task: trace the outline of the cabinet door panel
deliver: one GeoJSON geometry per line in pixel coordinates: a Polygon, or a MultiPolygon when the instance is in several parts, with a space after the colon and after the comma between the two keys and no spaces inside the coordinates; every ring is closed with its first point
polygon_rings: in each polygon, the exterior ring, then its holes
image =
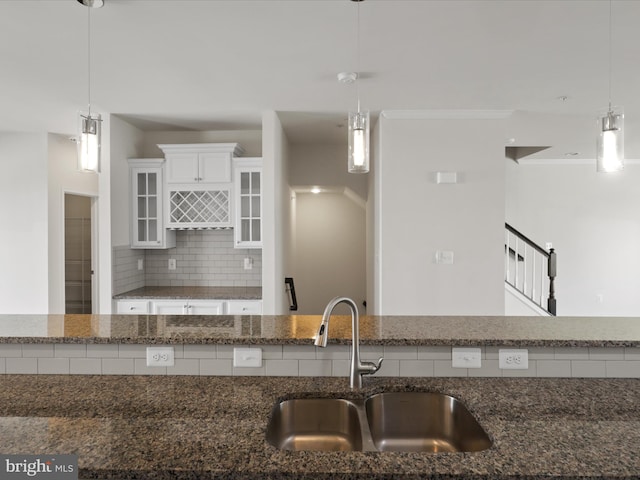
{"type": "Polygon", "coordinates": [[[224,301],[189,301],[189,314],[196,315],[220,315],[224,314],[224,301]]]}
{"type": "Polygon", "coordinates": [[[183,154],[173,154],[167,157],[167,183],[192,183],[197,182],[199,177],[198,168],[198,153],[185,153],[183,154]]]}
{"type": "Polygon", "coordinates": [[[227,153],[198,153],[199,163],[199,181],[207,183],[226,183],[231,182],[231,156],[227,153]]]}
{"type": "Polygon", "coordinates": [[[170,314],[179,315],[186,314],[186,301],[154,301],[153,304],[153,314],[170,314]]]}
{"type": "Polygon", "coordinates": [[[235,212],[234,247],[239,248],[262,248],[261,234],[262,224],[262,191],[261,187],[262,163],[261,159],[256,158],[252,159],[234,159],[234,172],[236,189],[234,193],[235,205],[235,212]]]}
{"type": "Polygon", "coordinates": [[[165,229],[163,219],[163,167],[164,161],[159,159],[129,159],[130,164],[131,186],[131,248],[160,249],[175,247],[175,233],[165,229]]]}

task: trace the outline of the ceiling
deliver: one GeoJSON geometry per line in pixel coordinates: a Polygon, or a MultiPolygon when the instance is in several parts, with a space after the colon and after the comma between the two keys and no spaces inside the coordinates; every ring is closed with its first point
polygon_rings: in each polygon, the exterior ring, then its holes
{"type": "MultiPolygon", "coordinates": [[[[516,112],[505,133],[505,144],[528,146],[549,144],[554,148],[535,154],[555,157],[578,152],[577,157],[594,158],[595,114],[608,104],[609,0],[367,0],[361,4],[345,0],[105,0],[104,8],[91,10],[92,40],[92,110],[120,115],[144,130],[205,130],[260,129],[262,110],[278,110],[291,142],[344,141],[346,112],[355,107],[356,87],[338,83],[337,72],[361,70],[359,86],[362,106],[377,115],[385,110],[506,110],[516,112]],[[360,56],[356,59],[356,9],[360,9],[360,56]]],[[[87,107],[87,9],[74,0],[1,0],[0,5],[0,131],[43,131],[72,134],[76,127],[76,112],[87,107]]],[[[640,159],[640,142],[633,133],[636,122],[640,128],[640,28],[640,0],[614,0],[612,4],[612,101],[625,107],[627,154],[640,159]]]]}

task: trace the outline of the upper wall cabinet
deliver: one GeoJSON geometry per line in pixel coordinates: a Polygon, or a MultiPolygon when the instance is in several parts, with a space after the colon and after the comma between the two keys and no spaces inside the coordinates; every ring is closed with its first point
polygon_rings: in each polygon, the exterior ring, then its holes
{"type": "Polygon", "coordinates": [[[243,154],[243,149],[236,143],[220,143],[216,144],[162,144],[157,146],[165,153],[167,176],[167,227],[177,229],[206,228],[228,228],[233,226],[232,209],[232,162],[234,157],[243,154]]]}
{"type": "Polygon", "coordinates": [[[235,203],[234,247],[239,248],[262,248],[262,158],[240,158],[234,160],[235,203]]]}
{"type": "Polygon", "coordinates": [[[167,174],[167,183],[223,183],[231,181],[231,157],[229,153],[222,153],[209,152],[205,153],[179,153],[171,154],[167,156],[168,169],[167,174]]]}
{"type": "Polygon", "coordinates": [[[175,232],[167,231],[164,225],[163,206],[163,171],[164,159],[130,159],[131,199],[131,248],[162,249],[175,247],[176,243],[175,232]]]}

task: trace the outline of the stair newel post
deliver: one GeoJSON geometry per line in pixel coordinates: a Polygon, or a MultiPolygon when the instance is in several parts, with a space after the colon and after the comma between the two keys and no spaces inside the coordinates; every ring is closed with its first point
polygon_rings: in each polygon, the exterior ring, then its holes
{"type": "Polygon", "coordinates": [[[553,315],[556,316],[556,306],[555,289],[554,282],[556,277],[557,271],[557,256],[553,247],[549,250],[548,263],[549,291],[548,304],[547,310],[553,315]]]}

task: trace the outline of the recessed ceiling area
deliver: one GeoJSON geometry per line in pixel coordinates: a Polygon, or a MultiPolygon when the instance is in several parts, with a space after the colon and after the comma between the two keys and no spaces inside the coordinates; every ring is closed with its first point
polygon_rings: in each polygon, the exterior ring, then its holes
{"type": "MultiPolygon", "coordinates": [[[[359,3],[348,0],[161,0],[106,0],[103,8],[92,10],[92,108],[104,114],[117,114],[144,130],[209,130],[260,129],[262,111],[277,110],[291,142],[341,142],[348,109],[355,109],[356,86],[338,83],[337,73],[356,70],[356,9],[360,7],[360,96],[363,107],[376,115],[386,110],[512,110],[518,114],[504,137],[516,139],[516,146],[552,145],[538,154],[558,158],[566,152],[578,152],[580,157],[592,157],[596,113],[608,103],[608,0],[368,0],[359,3]],[[518,138],[532,129],[538,129],[540,139],[518,138]]],[[[87,75],[87,9],[74,0],[3,0],[0,4],[0,80],[4,93],[0,107],[0,131],[43,131],[68,134],[75,132],[77,111],[86,107],[87,75]]],[[[640,159],[639,130],[640,38],[640,1],[614,0],[612,8],[612,101],[625,107],[627,130],[627,157],[640,159]]]]}

